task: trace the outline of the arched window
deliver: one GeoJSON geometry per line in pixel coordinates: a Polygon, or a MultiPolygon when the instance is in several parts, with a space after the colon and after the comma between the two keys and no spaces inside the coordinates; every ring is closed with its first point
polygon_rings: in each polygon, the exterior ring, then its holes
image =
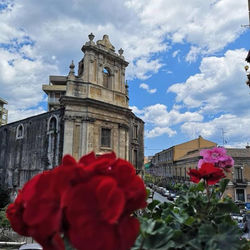
{"type": "Polygon", "coordinates": [[[103,70],[103,86],[106,88],[111,88],[111,75],[110,70],[106,67],[104,67],[103,70]]]}
{"type": "Polygon", "coordinates": [[[24,128],[23,124],[19,124],[16,130],[16,139],[22,139],[24,135],[24,128]]]}
{"type": "Polygon", "coordinates": [[[59,139],[58,118],[54,115],[53,115],[49,118],[47,126],[48,145],[48,152],[49,168],[51,168],[57,164],[58,164],[57,160],[59,139]]]}
{"type": "Polygon", "coordinates": [[[50,117],[50,118],[48,122],[47,132],[50,133],[54,133],[58,132],[58,122],[56,117],[54,116],[50,117]]]}
{"type": "Polygon", "coordinates": [[[54,132],[56,132],[57,125],[57,121],[55,117],[52,117],[49,124],[49,131],[54,132]]]}

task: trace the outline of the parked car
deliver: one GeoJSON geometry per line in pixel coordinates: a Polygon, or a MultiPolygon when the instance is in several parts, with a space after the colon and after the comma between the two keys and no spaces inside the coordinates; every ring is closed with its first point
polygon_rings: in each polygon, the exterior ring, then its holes
{"type": "Polygon", "coordinates": [[[25,244],[20,247],[19,250],[43,250],[42,246],[37,243],[27,243],[29,244],[25,244]]]}
{"type": "Polygon", "coordinates": [[[172,192],[169,192],[169,194],[167,198],[171,201],[174,201],[174,199],[176,196],[176,194],[172,192]]]}
{"type": "Polygon", "coordinates": [[[162,193],[162,194],[164,197],[168,197],[169,193],[169,190],[164,189],[162,193]]]}
{"type": "Polygon", "coordinates": [[[157,192],[161,194],[164,188],[159,186],[159,187],[156,188],[157,192]]]}

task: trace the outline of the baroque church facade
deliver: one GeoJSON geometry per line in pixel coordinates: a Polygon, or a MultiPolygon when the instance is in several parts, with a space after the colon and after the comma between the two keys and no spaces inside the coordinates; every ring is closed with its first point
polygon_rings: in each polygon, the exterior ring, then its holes
{"type": "Polygon", "coordinates": [[[122,48],[116,54],[114,46],[110,43],[108,35],[104,35],[102,40],[94,41],[94,35],[91,33],[87,42],[82,47],[84,56],[78,65],[78,73],[75,75],[75,66],[72,61],[68,76],[49,76],[49,85],[42,85],[43,90],[48,96],[48,112],[5,125],[0,127],[0,186],[7,188],[14,189],[22,187],[24,183],[37,173],[50,169],[59,164],[64,154],[72,154],[77,160],[83,155],[93,151],[98,155],[108,152],[114,151],[118,157],[128,160],[135,166],[137,173],[141,173],[144,156],[144,122],[134,114],[129,107],[128,87],[125,81],[125,70],[129,63],[125,61],[122,48]]]}

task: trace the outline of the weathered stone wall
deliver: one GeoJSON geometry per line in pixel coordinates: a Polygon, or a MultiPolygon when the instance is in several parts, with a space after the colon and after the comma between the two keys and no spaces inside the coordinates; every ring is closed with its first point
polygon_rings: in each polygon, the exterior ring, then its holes
{"type": "Polygon", "coordinates": [[[129,122],[130,122],[129,129],[129,160],[135,167],[137,171],[137,173],[142,174],[143,170],[144,162],[144,123],[141,119],[136,116],[131,112],[129,122]]]}
{"type": "Polygon", "coordinates": [[[130,109],[124,108],[111,104],[95,100],[70,97],[64,96],[61,101],[65,107],[65,125],[64,148],[64,154],[68,153],[79,159],[82,155],[93,151],[97,154],[101,154],[107,152],[114,151],[118,157],[128,160],[135,165],[138,169],[141,169],[143,165],[144,153],[144,122],[133,114],[130,109]],[[107,148],[101,146],[101,128],[111,128],[111,146],[107,148]],[[77,146],[74,142],[74,130],[78,135],[77,146]],[[137,127],[137,135],[134,134],[134,128],[137,127]],[[136,150],[137,156],[133,155],[136,150]]]}
{"type": "Polygon", "coordinates": [[[22,187],[24,183],[36,174],[44,170],[49,169],[56,165],[60,162],[62,157],[63,135],[64,126],[63,123],[63,117],[64,109],[53,111],[8,124],[0,127],[0,185],[9,188],[17,188],[22,187]]]}

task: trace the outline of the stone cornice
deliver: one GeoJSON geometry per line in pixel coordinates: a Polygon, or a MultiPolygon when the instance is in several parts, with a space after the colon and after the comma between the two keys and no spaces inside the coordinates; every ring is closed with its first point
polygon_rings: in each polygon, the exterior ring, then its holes
{"type": "Polygon", "coordinates": [[[87,116],[85,115],[86,116],[74,115],[65,115],[64,118],[64,120],[72,121],[76,121],[78,120],[82,122],[82,121],[89,122],[93,123],[96,119],[92,117],[87,116]]]}
{"type": "Polygon", "coordinates": [[[93,99],[89,98],[83,98],[68,96],[62,96],[60,100],[61,104],[64,105],[64,106],[69,104],[72,105],[90,106],[95,107],[101,109],[107,110],[115,112],[123,113],[127,115],[130,115],[131,111],[132,113],[131,109],[126,108],[118,106],[108,103],[93,99]]]}
{"type": "Polygon", "coordinates": [[[119,62],[127,67],[129,63],[126,61],[121,57],[117,54],[116,53],[105,50],[95,45],[87,44],[89,45],[84,44],[86,45],[83,45],[81,50],[85,53],[85,51],[89,50],[93,50],[97,52],[97,53],[104,54],[108,57],[109,57],[116,61],[120,61],[119,62]]]}

